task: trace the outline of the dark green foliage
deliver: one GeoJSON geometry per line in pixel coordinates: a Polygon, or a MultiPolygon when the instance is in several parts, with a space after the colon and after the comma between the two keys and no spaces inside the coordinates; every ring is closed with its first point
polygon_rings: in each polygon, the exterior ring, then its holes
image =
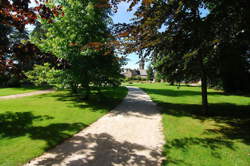
{"type": "MultiPolygon", "coordinates": [[[[158,72],[156,72],[155,75],[155,81],[158,82],[162,82],[160,81],[164,80],[163,74],[158,72]]],[[[170,80],[170,82],[171,82],[171,81],[170,80]]]]}
{"type": "Polygon", "coordinates": [[[220,74],[223,85],[223,89],[227,92],[250,92],[249,81],[250,83],[250,74],[249,70],[250,68],[250,64],[248,61],[248,57],[244,54],[244,50],[240,50],[238,47],[238,43],[234,45],[225,45],[220,47],[220,48],[223,52],[223,54],[219,55],[220,57],[220,74]]]}
{"type": "Polygon", "coordinates": [[[207,19],[211,25],[217,43],[215,48],[216,52],[215,53],[218,69],[219,77],[223,84],[222,84],[225,91],[232,92],[250,92],[250,87],[247,85],[250,80],[250,63],[249,59],[250,55],[250,25],[249,27],[250,19],[250,14],[249,10],[247,10],[250,6],[250,2],[246,0],[233,1],[231,0],[223,0],[221,1],[212,1],[208,2],[209,8],[211,12],[207,19]]]}
{"type": "Polygon", "coordinates": [[[0,87],[13,86],[19,86],[26,83],[26,78],[24,73],[32,69],[35,64],[41,64],[48,62],[55,66],[57,65],[58,58],[49,54],[43,53],[33,44],[28,41],[28,35],[26,31],[21,32],[13,27],[5,25],[0,25],[1,34],[0,44],[1,42],[0,51],[0,87]]]}
{"type": "MultiPolygon", "coordinates": [[[[151,56],[156,70],[166,77],[169,82],[178,82],[201,81],[202,100],[205,111],[207,108],[207,85],[219,87],[222,86],[225,91],[235,92],[240,91],[245,92],[249,92],[249,88],[250,62],[249,60],[250,56],[250,15],[249,11],[250,3],[248,0],[241,0],[237,1],[231,0],[224,0],[220,1],[216,0],[195,0],[191,1],[181,0],[174,0],[172,1],[143,1],[136,11],[135,15],[134,22],[122,29],[118,27],[122,32],[126,31],[129,33],[128,38],[128,51],[139,51],[144,53],[144,56],[151,56]],[[135,41],[131,44],[130,40],[135,41]]],[[[139,1],[133,1],[132,8],[139,1]]]]}

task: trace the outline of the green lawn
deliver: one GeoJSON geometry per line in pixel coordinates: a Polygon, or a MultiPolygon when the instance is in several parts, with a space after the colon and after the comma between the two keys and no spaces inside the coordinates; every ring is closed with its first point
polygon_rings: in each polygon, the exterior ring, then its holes
{"type": "Polygon", "coordinates": [[[167,157],[163,165],[170,166],[176,165],[181,166],[250,166],[250,97],[237,96],[233,95],[227,95],[214,90],[209,90],[209,96],[210,110],[205,114],[201,112],[201,104],[200,87],[187,87],[183,86],[179,89],[175,86],[168,86],[162,83],[158,84],[134,84],[134,85],[142,88],[150,95],[152,99],[160,105],[163,116],[163,123],[166,142],[164,149],[164,155],[167,157]]]}
{"type": "Polygon", "coordinates": [[[0,96],[5,96],[24,93],[35,91],[38,90],[41,90],[41,88],[25,87],[21,87],[19,88],[0,88],[0,96]]]}
{"type": "Polygon", "coordinates": [[[105,88],[101,98],[94,94],[90,98],[87,103],[85,102],[77,96],[73,96],[65,91],[61,91],[53,93],[35,96],[25,97],[23,98],[0,101],[0,166],[12,166],[21,165],[33,158],[40,155],[45,151],[53,147],[64,140],[66,138],[70,137],[74,134],[92,123],[102,116],[118,104],[127,93],[127,89],[123,87],[117,88],[105,88]]]}

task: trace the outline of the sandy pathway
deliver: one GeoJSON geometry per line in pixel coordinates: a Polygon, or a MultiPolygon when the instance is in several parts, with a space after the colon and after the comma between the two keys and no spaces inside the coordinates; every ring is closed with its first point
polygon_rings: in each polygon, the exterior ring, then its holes
{"type": "Polygon", "coordinates": [[[10,99],[19,98],[23,97],[37,95],[50,93],[55,91],[53,89],[49,89],[47,90],[40,90],[32,92],[25,93],[13,95],[4,96],[0,96],[0,100],[3,99],[10,99]]]}
{"type": "Polygon", "coordinates": [[[161,123],[161,117],[155,105],[150,99],[148,95],[138,88],[132,87],[128,87],[129,90],[128,95],[119,106],[115,108],[112,112],[106,115],[70,139],[67,140],[62,144],[47,152],[43,155],[31,161],[24,166],[44,165],[49,166],[126,166],[159,166],[162,158],[161,151],[164,141],[161,123]]]}

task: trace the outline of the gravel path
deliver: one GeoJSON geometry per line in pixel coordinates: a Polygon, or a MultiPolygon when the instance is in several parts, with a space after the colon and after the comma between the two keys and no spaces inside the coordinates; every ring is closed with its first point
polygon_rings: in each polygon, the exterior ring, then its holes
{"type": "Polygon", "coordinates": [[[55,91],[53,89],[49,89],[47,90],[40,90],[32,92],[25,93],[13,95],[5,96],[0,96],[0,100],[5,99],[12,99],[19,98],[23,97],[37,95],[50,93],[55,91]]]}
{"type": "Polygon", "coordinates": [[[162,131],[161,116],[157,110],[156,104],[152,102],[148,95],[138,88],[134,87],[128,87],[129,91],[127,96],[120,105],[108,114],[103,117],[71,138],[37,158],[32,160],[24,166],[44,165],[49,166],[160,166],[162,158],[161,151],[164,141],[162,131]]]}

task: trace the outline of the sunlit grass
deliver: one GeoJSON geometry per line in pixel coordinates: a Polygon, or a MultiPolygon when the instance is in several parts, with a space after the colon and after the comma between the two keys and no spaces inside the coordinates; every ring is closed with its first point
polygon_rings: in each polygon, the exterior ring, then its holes
{"type": "Polygon", "coordinates": [[[117,105],[127,93],[127,89],[122,87],[117,88],[105,88],[101,97],[95,94],[92,95],[88,101],[83,101],[80,97],[82,95],[72,96],[68,91],[61,91],[53,93],[8,100],[0,101],[0,166],[12,166],[21,165],[33,158],[40,155],[45,151],[53,147],[64,140],[66,138],[70,137],[74,134],[95,121],[117,105]]]}
{"type": "Polygon", "coordinates": [[[179,89],[175,86],[169,86],[163,83],[158,84],[134,84],[143,89],[150,95],[153,100],[160,105],[163,116],[163,123],[166,142],[164,149],[164,154],[166,158],[163,165],[170,166],[175,165],[186,166],[190,165],[195,166],[249,166],[250,162],[250,97],[239,96],[226,94],[210,89],[208,98],[210,104],[208,113],[202,113],[200,102],[201,104],[200,87],[189,87],[183,86],[179,89]]]}

